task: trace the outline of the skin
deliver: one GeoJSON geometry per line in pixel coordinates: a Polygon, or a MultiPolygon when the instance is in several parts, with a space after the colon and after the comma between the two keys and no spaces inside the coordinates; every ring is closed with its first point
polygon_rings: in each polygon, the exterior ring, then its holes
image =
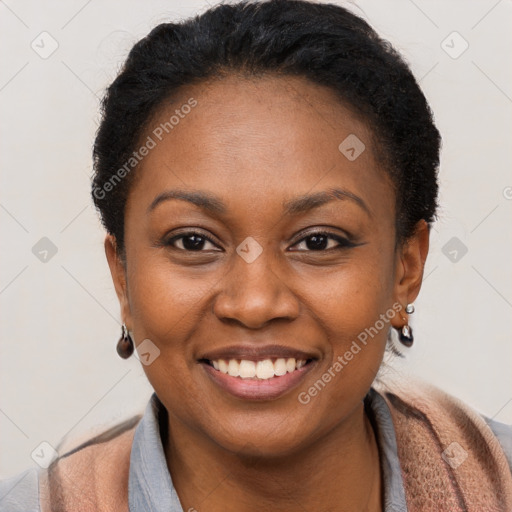
{"type": "Polygon", "coordinates": [[[389,324],[401,328],[408,316],[402,310],[307,405],[298,402],[298,394],[309,389],[350,346],[357,336],[397,302],[403,307],[414,300],[419,292],[428,248],[428,225],[422,220],[408,243],[395,246],[395,197],[391,181],[377,159],[369,128],[328,89],[301,78],[228,76],[223,79],[186,87],[172,104],[159,109],[141,140],[192,96],[199,103],[141,162],[127,201],[125,216],[125,262],[111,234],[106,237],[105,248],[124,321],[133,332],[136,345],[148,337],[160,350],[160,355],[143,370],[169,414],[170,439],[163,440],[167,464],[184,510],[212,511],[301,510],[382,510],[382,485],[375,435],[362,404],[382,361],[389,324]],[[216,386],[196,359],[205,352],[239,343],[254,345],[276,343],[314,353],[318,358],[300,386],[275,400],[255,401],[237,399],[216,386]],[[301,195],[328,190],[336,186],[360,197],[367,210],[351,199],[334,200],[309,211],[285,216],[282,203],[301,195]],[[174,189],[197,190],[214,194],[225,203],[226,213],[216,216],[182,199],[164,201],[148,214],[148,207],[161,192],[174,189]],[[337,148],[349,134],[356,134],[367,148],[355,161],[349,161],[337,148]],[[355,246],[342,246],[330,237],[326,249],[312,250],[311,233],[323,229],[354,242],[355,246]],[[264,250],[256,260],[248,264],[235,250],[250,235],[264,250]],[[168,240],[193,229],[212,238],[195,251],[185,250],[184,239],[168,240]]]}

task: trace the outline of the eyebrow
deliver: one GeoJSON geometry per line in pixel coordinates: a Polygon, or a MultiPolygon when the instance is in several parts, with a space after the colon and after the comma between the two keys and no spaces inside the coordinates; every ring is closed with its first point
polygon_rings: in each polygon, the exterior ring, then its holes
{"type": "MultiPolygon", "coordinates": [[[[358,205],[362,209],[372,218],[371,211],[362,198],[349,191],[338,188],[331,188],[324,191],[311,194],[305,194],[284,202],[283,201],[284,215],[296,215],[310,211],[335,200],[348,200],[358,205]]],[[[159,204],[174,199],[187,201],[212,214],[219,216],[227,213],[228,209],[221,199],[211,193],[199,191],[190,191],[177,189],[162,192],[154,199],[148,208],[147,213],[151,213],[159,204]]]]}
{"type": "Polygon", "coordinates": [[[349,200],[353,202],[363,209],[370,217],[372,216],[369,208],[362,198],[351,192],[344,189],[336,188],[332,188],[313,194],[306,194],[285,202],[283,203],[285,215],[294,215],[306,212],[335,200],[349,200]]]}

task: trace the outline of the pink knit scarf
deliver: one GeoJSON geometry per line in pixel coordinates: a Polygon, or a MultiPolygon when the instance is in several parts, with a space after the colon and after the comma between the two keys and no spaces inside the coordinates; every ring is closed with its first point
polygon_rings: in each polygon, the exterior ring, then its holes
{"type": "MultiPolygon", "coordinates": [[[[383,396],[390,409],[397,439],[398,452],[409,512],[512,512],[512,476],[506,459],[498,440],[481,416],[467,405],[433,386],[409,379],[405,382],[386,380],[373,386],[383,396]]],[[[128,482],[131,446],[139,416],[89,441],[85,447],[79,447],[56,460],[40,480],[41,512],[128,512],[128,482]]]]}

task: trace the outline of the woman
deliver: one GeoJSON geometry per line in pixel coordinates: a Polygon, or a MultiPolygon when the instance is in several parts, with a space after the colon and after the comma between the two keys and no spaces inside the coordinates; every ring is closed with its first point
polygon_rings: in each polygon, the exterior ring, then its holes
{"type": "Polygon", "coordinates": [[[133,48],[124,67],[104,97],[102,122],[95,141],[92,195],[106,229],[105,250],[121,308],[123,331],[117,349],[125,359],[136,349],[154,391],[145,413],[79,445],[59,448],[60,457],[45,471],[29,470],[13,489],[14,480],[2,482],[2,510],[215,511],[226,510],[491,511],[512,510],[512,428],[481,415],[437,388],[418,382],[396,382],[380,371],[386,349],[397,352],[391,334],[394,330],[405,348],[414,342],[409,322],[420,288],[429,245],[429,231],[436,212],[440,138],[424,96],[403,59],[361,19],[339,6],[288,0],[216,6],[190,21],[159,25],[133,48]]]}

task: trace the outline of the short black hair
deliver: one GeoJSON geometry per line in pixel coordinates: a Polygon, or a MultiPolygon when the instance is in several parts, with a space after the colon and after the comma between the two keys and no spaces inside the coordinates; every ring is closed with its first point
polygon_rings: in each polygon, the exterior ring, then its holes
{"type": "Polygon", "coordinates": [[[106,230],[115,237],[119,252],[124,253],[124,221],[125,205],[136,167],[127,169],[126,162],[130,160],[147,124],[165,101],[170,99],[181,87],[224,76],[228,73],[256,76],[271,74],[302,77],[335,91],[341,103],[359,112],[370,129],[380,158],[393,183],[396,197],[396,225],[397,241],[404,241],[413,234],[417,222],[424,219],[430,226],[436,216],[438,187],[437,178],[441,140],[427,101],[405,60],[361,18],[341,6],[298,0],[266,0],[217,5],[196,16],[177,23],[162,23],[134,45],[118,76],[108,88],[102,103],[102,119],[96,135],[93,152],[94,168],[92,196],[106,230]]]}

